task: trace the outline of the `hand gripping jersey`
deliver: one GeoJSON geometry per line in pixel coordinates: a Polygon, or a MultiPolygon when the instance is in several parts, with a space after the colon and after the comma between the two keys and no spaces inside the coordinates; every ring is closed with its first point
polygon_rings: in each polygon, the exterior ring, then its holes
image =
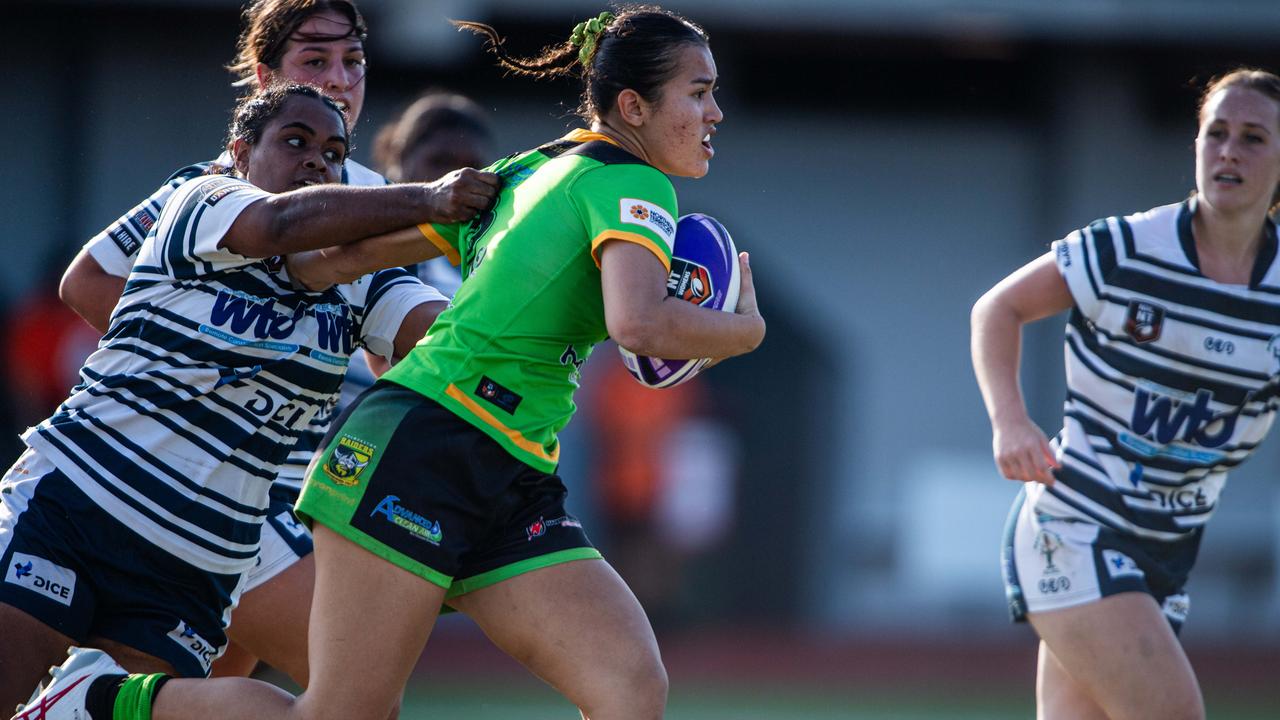
{"type": "MultiPolygon", "coordinates": [[[[194,178],[203,177],[212,165],[231,167],[231,156],[225,152],[214,161],[193,164],[176,171],[149,197],[86,242],[84,248],[107,273],[120,278],[128,277],[141,246],[171,196],[178,187],[194,178]]],[[[310,459],[319,445],[335,413],[332,407],[313,416],[311,424],[299,439],[290,457],[280,469],[279,482],[297,492],[310,459]]],[[[359,186],[378,186],[390,184],[385,177],[349,159],[343,166],[342,183],[359,186]]],[[[362,361],[355,364],[352,375],[357,376],[360,389],[367,388],[373,381],[362,361]]]]}
{"type": "Polygon", "coordinates": [[[1054,517],[1082,518],[1133,536],[1157,540],[1179,540],[1204,525],[1212,514],[1230,469],[1245,461],[1266,434],[1275,416],[1280,368],[1280,264],[1276,264],[1276,228],[1270,223],[1249,285],[1228,285],[1207,279],[1199,272],[1191,221],[1197,204],[1192,200],[1134,215],[1100,220],[1054,244],[1057,265],[1075,300],[1066,333],[1067,396],[1064,428],[1055,441],[1062,466],[1052,488],[1029,484],[1028,491],[1037,512],[1054,517]]]}
{"type": "Polygon", "coordinates": [[[669,269],[675,230],[676,198],[667,176],[599,135],[579,130],[552,144],[506,158],[488,169],[502,176],[504,185],[493,208],[469,223],[449,226],[425,225],[420,228],[454,263],[461,263],[464,280],[452,303],[414,350],[384,377],[433,398],[495,439],[515,457],[543,472],[553,472],[559,457],[557,435],[575,411],[572,398],[582,366],[594,346],[606,337],[598,251],[606,240],[633,242],[647,248],[669,269]]]}
{"type": "Polygon", "coordinates": [[[217,573],[239,573],[253,565],[272,480],[312,418],[335,401],[351,352],[360,344],[385,355],[409,309],[440,297],[402,269],[385,270],[320,293],[295,291],[278,258],[262,260],[243,257],[218,246],[242,209],[269,194],[242,180],[224,176],[204,176],[181,185],[173,194],[141,249],[108,333],[82,370],[81,383],[53,416],[23,435],[27,443],[53,462],[99,505],[156,545],[198,567],[217,573]]]}

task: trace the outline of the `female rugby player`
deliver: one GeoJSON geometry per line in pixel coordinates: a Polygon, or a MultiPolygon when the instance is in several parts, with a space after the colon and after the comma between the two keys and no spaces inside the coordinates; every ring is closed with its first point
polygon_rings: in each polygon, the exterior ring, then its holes
{"type": "MultiPolygon", "coordinates": [[[[272,491],[272,507],[264,525],[259,555],[233,618],[228,649],[213,666],[212,675],[249,675],[259,656],[301,685],[306,685],[306,631],[314,569],[311,537],[291,514],[307,466],[335,413],[334,407],[318,412],[299,438],[286,462],[282,464],[272,491]]],[[[259,89],[273,81],[291,81],[315,85],[344,108],[350,130],[355,128],[365,100],[367,26],[356,5],[349,0],[256,0],[245,6],[236,60],[227,68],[238,77],[236,85],[259,89]]],[[[59,290],[64,301],[104,334],[141,244],[173,192],[186,181],[204,174],[211,165],[231,166],[231,157],[224,153],[214,161],[192,164],[177,171],[156,191],[88,241],[66,271],[59,290]]],[[[389,182],[384,177],[348,158],[341,169],[342,184],[380,186],[389,182]]],[[[363,389],[373,382],[363,364],[370,356],[359,351],[348,372],[363,389]]]]}
{"type": "Polygon", "coordinates": [[[1267,215],[1280,190],[1280,78],[1268,72],[1240,69],[1210,83],[1202,97],[1196,143],[1196,193],[1186,201],[1129,216],[1101,219],[1055,243],[1051,251],[1005,278],[978,301],[972,313],[972,359],[992,424],[995,461],[1004,477],[1026,483],[1011,513],[1003,559],[1007,594],[1015,620],[1028,620],[1041,638],[1036,693],[1040,718],[1204,718],[1205,709],[1195,675],[1176,635],[1190,607],[1185,584],[1229,470],[1244,461],[1266,434],[1274,418],[1280,370],[1280,282],[1276,228],[1267,215]],[[1070,309],[1066,334],[1067,386],[1064,427],[1051,443],[1029,419],[1016,378],[1022,325],[1070,309]]]}
{"type": "Polygon", "coordinates": [[[360,239],[427,220],[458,220],[471,216],[491,200],[496,177],[466,170],[448,187],[417,184],[362,189],[336,185],[349,145],[341,107],[311,86],[287,85],[249,96],[237,109],[229,144],[236,175],[212,174],[190,180],[175,191],[143,246],[105,338],[82,370],[82,381],[55,414],[23,435],[29,448],[3,479],[0,509],[0,560],[12,573],[0,587],[0,619],[7,640],[0,644],[0,675],[9,694],[27,696],[49,662],[75,643],[105,648],[127,668],[202,677],[225,643],[224,628],[258,555],[259,535],[268,514],[269,488],[302,429],[335,398],[350,354],[358,345],[387,356],[405,355],[447,302],[399,267],[316,293],[298,289],[284,264],[287,254],[360,239]]]}

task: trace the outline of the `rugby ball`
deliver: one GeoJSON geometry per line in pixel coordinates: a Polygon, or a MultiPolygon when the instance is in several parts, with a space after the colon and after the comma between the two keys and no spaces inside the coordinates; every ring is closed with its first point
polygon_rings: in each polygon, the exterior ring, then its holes
{"type": "MultiPolygon", "coordinates": [[[[706,308],[730,312],[735,312],[740,290],[740,274],[736,248],[730,234],[716,219],[699,212],[680,217],[677,225],[670,271],[667,281],[667,294],[706,308]]],[[[619,352],[628,371],[641,384],[651,388],[669,388],[691,379],[710,362],[710,358],[674,360],[637,355],[619,346],[619,352]]]]}

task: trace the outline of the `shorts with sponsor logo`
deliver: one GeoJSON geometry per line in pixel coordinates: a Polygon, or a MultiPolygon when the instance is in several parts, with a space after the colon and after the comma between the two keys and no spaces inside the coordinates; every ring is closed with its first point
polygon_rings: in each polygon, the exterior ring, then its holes
{"type": "Polygon", "coordinates": [[[310,469],[296,511],[307,522],[317,522],[392,563],[442,587],[450,598],[506,580],[522,573],[563,562],[602,557],[591,544],[579,522],[564,509],[566,490],[559,476],[540,472],[516,459],[488,435],[429,398],[396,384],[380,382],[358,399],[333,426],[310,469]]]}
{"type": "Polygon", "coordinates": [[[1055,518],[1037,512],[1023,490],[1015,501],[1006,525],[1001,560],[1007,598],[1012,619],[1017,622],[1025,621],[1027,613],[1044,612],[1082,605],[1122,592],[1139,592],[1153,596],[1176,633],[1180,630],[1189,610],[1189,597],[1185,590],[1188,575],[1195,561],[1200,541],[1199,530],[1183,541],[1167,542],[1138,539],[1086,521],[1055,518]]]}
{"type": "Polygon", "coordinates": [[[249,592],[264,584],[313,552],[313,544],[309,529],[292,512],[297,499],[297,490],[275,482],[272,486],[267,518],[262,527],[259,553],[256,565],[248,572],[244,592],[249,592]]]}
{"type": "Polygon", "coordinates": [[[0,602],[22,610],[79,644],[94,636],[107,638],[167,661],[184,677],[206,677],[214,659],[226,648],[225,624],[246,576],[214,574],[193,566],[154,546],[102,510],[62,473],[34,451],[28,449],[0,481],[0,568],[5,572],[0,587],[0,602]]]}

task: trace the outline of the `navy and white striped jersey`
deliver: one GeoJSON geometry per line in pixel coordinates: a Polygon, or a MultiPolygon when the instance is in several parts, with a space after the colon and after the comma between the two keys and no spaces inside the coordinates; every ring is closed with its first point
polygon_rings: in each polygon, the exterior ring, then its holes
{"type": "Polygon", "coordinates": [[[238,178],[203,175],[176,188],[143,245],[107,334],[82,370],[81,382],[54,415],[24,435],[25,441],[71,477],[94,501],[154,544],[196,566],[218,573],[242,572],[253,565],[271,481],[312,419],[335,401],[351,352],[360,344],[388,355],[403,319],[413,307],[441,297],[402,268],[381,271],[319,293],[295,291],[279,259],[247,259],[218,245],[243,208],[269,194],[238,178]]]}
{"type": "Polygon", "coordinates": [[[1275,416],[1280,365],[1280,263],[1276,263],[1276,228],[1268,221],[1264,242],[1249,285],[1230,285],[1213,281],[1200,274],[1191,226],[1196,203],[1192,200],[1130,216],[1102,219],[1054,244],[1057,265],[1075,301],[1066,330],[1067,395],[1063,429],[1054,442],[1061,464],[1054,487],[1028,486],[1037,511],[1051,516],[1086,519],[1131,535],[1156,540],[1176,540],[1202,527],[1211,517],[1230,469],[1244,461],[1264,438],[1275,416]]]}
{"type": "MultiPolygon", "coordinates": [[[[143,241],[152,228],[168,200],[177,188],[192,179],[205,175],[212,165],[231,167],[230,155],[224,152],[217,160],[189,165],[175,172],[149,197],[86,242],[84,248],[107,273],[122,278],[128,277],[143,241]]],[[[291,488],[295,493],[300,489],[305,470],[335,414],[335,406],[331,406],[313,418],[310,426],[299,439],[289,458],[280,469],[279,479],[282,485],[291,488]]],[[[341,183],[360,186],[376,186],[389,184],[388,180],[378,173],[351,160],[346,160],[341,183]]],[[[357,393],[372,384],[373,380],[362,357],[352,363],[353,385],[358,386],[357,393]]]]}

